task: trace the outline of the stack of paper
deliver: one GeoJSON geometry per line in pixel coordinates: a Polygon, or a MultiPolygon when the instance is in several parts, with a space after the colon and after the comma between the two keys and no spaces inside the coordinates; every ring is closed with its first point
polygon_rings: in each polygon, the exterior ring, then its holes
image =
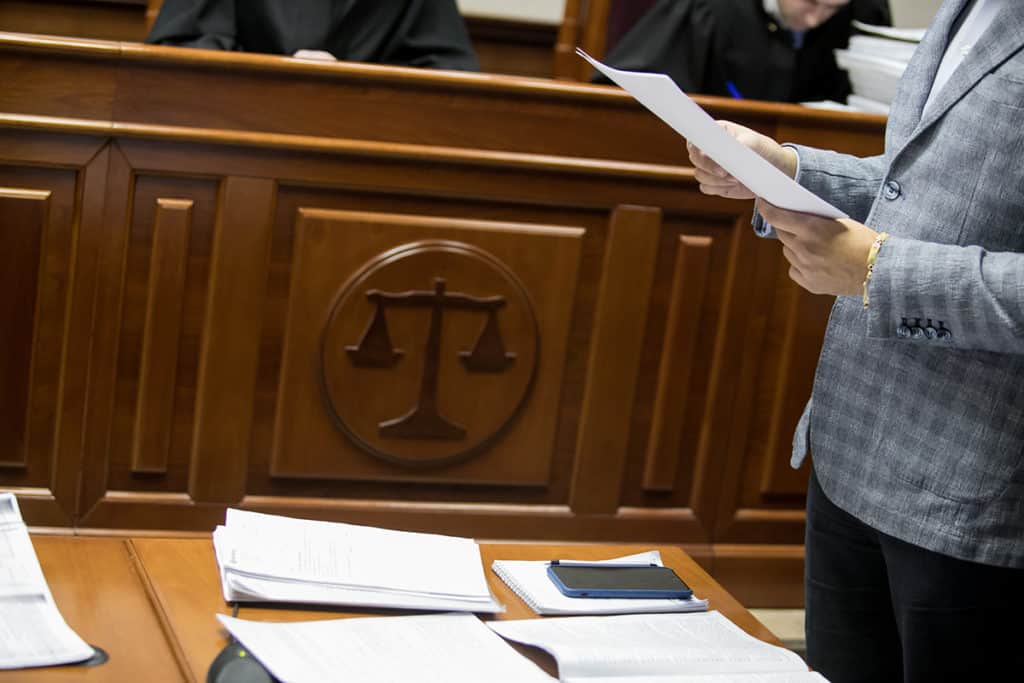
{"type": "Polygon", "coordinates": [[[489,592],[476,541],[466,538],[389,530],[356,525],[297,519],[229,509],[225,524],[214,531],[214,545],[221,574],[223,594],[227,601],[267,601],[407,609],[484,612],[493,613],[505,610],[489,592]]]}
{"type": "Polygon", "coordinates": [[[14,495],[4,492],[0,497],[0,669],[44,666],[81,662],[92,657],[95,651],[70,628],[59,613],[42,572],[14,495]]]}
{"type": "Polygon", "coordinates": [[[924,34],[924,29],[896,29],[854,21],[852,25],[862,33],[850,38],[848,49],[835,50],[837,64],[848,72],[853,92],[848,99],[848,104],[858,110],[887,114],[899,81],[913,53],[924,34]]]}
{"type": "MultiPolygon", "coordinates": [[[[542,615],[570,615],[705,611],[708,605],[707,600],[694,597],[688,599],[656,598],[640,598],[632,599],[569,597],[561,593],[547,575],[548,561],[496,560],[492,564],[492,570],[535,612],[542,615]]],[[[657,550],[595,563],[608,565],[641,563],[662,566],[661,556],[657,550]]]]}

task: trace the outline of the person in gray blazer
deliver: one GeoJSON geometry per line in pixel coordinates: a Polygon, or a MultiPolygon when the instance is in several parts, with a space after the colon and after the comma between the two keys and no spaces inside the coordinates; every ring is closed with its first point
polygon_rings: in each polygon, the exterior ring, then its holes
{"type": "MultiPolygon", "coordinates": [[[[814,458],[808,490],[806,546],[806,622],[808,663],[831,681],[965,681],[1024,677],[1024,649],[1018,641],[1024,612],[1024,6],[1020,0],[945,0],[904,74],[887,123],[884,154],[865,158],[776,142],[753,131],[723,122],[735,137],[851,217],[835,220],[783,210],[759,199],[753,225],[760,235],[778,237],[793,281],[810,292],[836,295],[808,404],[794,436],[793,465],[798,467],[808,453],[814,458]]],[[[755,195],[690,144],[696,177],[704,193],[752,199],[755,195]]]]}

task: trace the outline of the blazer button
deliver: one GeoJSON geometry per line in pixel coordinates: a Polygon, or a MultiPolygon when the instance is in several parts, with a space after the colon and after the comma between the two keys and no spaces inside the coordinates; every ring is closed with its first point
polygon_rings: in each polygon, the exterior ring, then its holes
{"type": "Polygon", "coordinates": [[[937,338],[938,332],[933,326],[929,326],[924,328],[924,334],[927,339],[932,340],[937,338]]]}
{"type": "Polygon", "coordinates": [[[896,336],[899,338],[909,338],[911,335],[911,331],[909,327],[905,324],[901,324],[896,331],[896,336]]]}
{"type": "Polygon", "coordinates": [[[896,180],[889,180],[885,185],[883,194],[886,199],[891,201],[897,199],[901,194],[901,186],[896,180]]]}
{"type": "Polygon", "coordinates": [[[910,328],[911,338],[917,340],[921,339],[925,337],[925,333],[923,329],[919,326],[915,326],[910,328]]]}
{"type": "Polygon", "coordinates": [[[950,341],[952,338],[952,333],[947,329],[942,328],[937,331],[937,337],[939,340],[950,341]]]}

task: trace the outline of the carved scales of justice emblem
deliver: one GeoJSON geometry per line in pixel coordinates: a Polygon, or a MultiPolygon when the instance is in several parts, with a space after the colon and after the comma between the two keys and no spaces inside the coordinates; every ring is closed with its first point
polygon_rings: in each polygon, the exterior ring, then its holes
{"type": "Polygon", "coordinates": [[[532,387],[539,351],[537,324],[530,298],[514,273],[492,255],[472,245],[447,241],[426,241],[400,247],[373,260],[341,290],[324,333],[322,350],[323,384],[328,409],[337,426],[366,452],[390,462],[411,466],[440,465],[464,459],[482,451],[515,419],[532,387]],[[432,281],[432,290],[409,286],[432,281]]]}

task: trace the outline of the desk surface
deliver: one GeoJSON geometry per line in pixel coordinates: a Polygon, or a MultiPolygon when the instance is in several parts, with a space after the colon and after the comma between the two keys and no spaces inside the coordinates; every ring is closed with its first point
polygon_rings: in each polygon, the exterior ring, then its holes
{"type": "MultiPolygon", "coordinates": [[[[36,681],[67,680],[112,681],[204,681],[209,664],[228,640],[213,614],[230,614],[231,609],[223,600],[211,540],[191,538],[134,538],[34,537],[35,548],[58,606],[68,623],[88,641],[107,650],[111,661],[97,668],[66,667],[0,672],[0,680],[36,681]]],[[[497,544],[481,544],[482,559],[491,589],[508,610],[497,619],[531,618],[537,616],[488,569],[494,559],[549,559],[559,557],[603,559],[636,552],[648,546],[497,544]]],[[[674,568],[711,605],[753,636],[778,644],[777,639],[685,553],[676,548],[660,547],[665,564],[674,568]]],[[[243,605],[238,613],[241,618],[286,621],[337,618],[373,614],[394,614],[386,611],[346,611],[338,609],[289,609],[243,605]]],[[[551,672],[551,665],[538,650],[525,653],[551,672]]]]}
{"type": "Polygon", "coordinates": [[[15,681],[29,683],[57,681],[144,681],[155,683],[189,680],[171,649],[158,614],[153,608],[133,557],[131,545],[125,539],[60,536],[35,536],[32,540],[42,569],[59,610],[67,622],[84,640],[108,652],[109,662],[93,668],[74,666],[0,671],[0,682],[15,681]]]}

